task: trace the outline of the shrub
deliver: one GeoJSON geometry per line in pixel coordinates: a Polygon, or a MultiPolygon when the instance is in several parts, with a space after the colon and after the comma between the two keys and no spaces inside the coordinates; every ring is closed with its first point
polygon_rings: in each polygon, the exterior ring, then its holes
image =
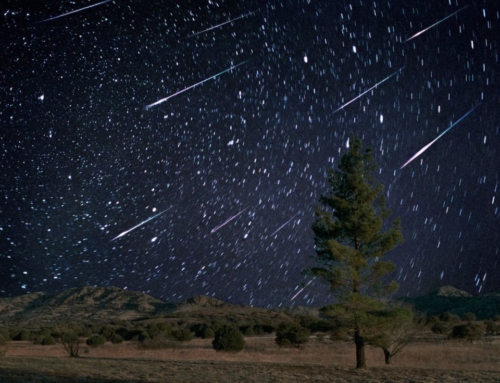
{"type": "Polygon", "coordinates": [[[113,343],[111,344],[119,344],[123,343],[123,337],[116,333],[112,335],[109,340],[113,343]]]}
{"type": "Polygon", "coordinates": [[[432,325],[431,330],[433,333],[440,334],[448,334],[448,333],[450,330],[450,325],[446,323],[439,321],[432,325]]]}
{"type": "Polygon", "coordinates": [[[183,342],[190,341],[192,338],[192,333],[186,328],[180,328],[173,331],[172,332],[172,337],[177,340],[181,342],[183,342]]]}
{"type": "Polygon", "coordinates": [[[459,339],[471,341],[480,340],[485,333],[485,327],[483,324],[475,322],[469,322],[469,323],[461,325],[454,326],[451,332],[450,337],[453,339],[459,339]]]}
{"type": "Polygon", "coordinates": [[[106,326],[101,329],[99,333],[107,340],[110,340],[115,333],[115,328],[111,326],[106,326]]]}
{"type": "Polygon", "coordinates": [[[242,332],[243,334],[244,335],[250,337],[255,336],[255,334],[254,330],[252,326],[248,326],[244,327],[242,332]]]}
{"type": "Polygon", "coordinates": [[[496,335],[500,333],[500,323],[492,320],[487,320],[489,321],[485,321],[486,330],[486,334],[491,335],[496,335]]]}
{"type": "Polygon", "coordinates": [[[298,348],[309,341],[310,331],[296,323],[282,323],[278,328],[276,334],[276,343],[280,346],[293,346],[298,348]]]}
{"type": "Polygon", "coordinates": [[[32,335],[30,331],[26,330],[19,330],[12,338],[12,340],[17,341],[26,341],[31,339],[32,337],[32,335]]]}
{"type": "Polygon", "coordinates": [[[104,336],[102,335],[93,335],[86,340],[86,344],[91,347],[96,348],[101,346],[105,344],[106,340],[104,336]]]}
{"type": "Polygon", "coordinates": [[[244,348],[245,342],[242,334],[236,326],[232,325],[224,325],[215,332],[215,337],[212,343],[213,347],[216,351],[231,352],[239,352],[244,348]]]}
{"type": "Polygon", "coordinates": [[[46,346],[51,345],[55,345],[55,340],[52,336],[48,335],[43,338],[41,342],[41,345],[46,346]]]}
{"type": "Polygon", "coordinates": [[[64,348],[71,358],[72,357],[77,357],[79,356],[80,346],[80,340],[78,336],[75,332],[71,331],[66,331],[68,332],[64,332],[61,336],[61,342],[64,348]]]}
{"type": "Polygon", "coordinates": [[[201,329],[199,334],[202,339],[212,339],[214,338],[215,334],[214,330],[210,327],[206,325],[201,329]]]}

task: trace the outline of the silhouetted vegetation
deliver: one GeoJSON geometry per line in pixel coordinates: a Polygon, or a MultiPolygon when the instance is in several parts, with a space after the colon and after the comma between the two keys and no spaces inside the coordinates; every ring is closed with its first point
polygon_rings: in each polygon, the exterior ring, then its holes
{"type": "Polygon", "coordinates": [[[276,338],[275,340],[278,345],[284,347],[288,346],[292,346],[298,348],[309,341],[310,331],[297,323],[282,323],[278,328],[276,332],[276,338]]]}
{"type": "Polygon", "coordinates": [[[212,343],[213,347],[216,351],[231,352],[237,352],[241,351],[244,347],[245,341],[242,334],[236,326],[232,325],[225,325],[216,330],[214,339],[212,343]]]}

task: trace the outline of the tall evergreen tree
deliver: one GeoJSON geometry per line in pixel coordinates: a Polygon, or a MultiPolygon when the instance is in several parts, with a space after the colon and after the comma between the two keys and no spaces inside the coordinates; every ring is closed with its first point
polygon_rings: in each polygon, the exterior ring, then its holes
{"type": "Polygon", "coordinates": [[[377,183],[374,176],[376,168],[371,150],[363,150],[361,140],[357,137],[351,141],[350,150],[344,154],[337,170],[329,169],[328,174],[330,194],[319,198],[321,205],[316,208],[316,219],[312,227],[315,234],[316,257],[322,266],[309,269],[310,273],[322,279],[338,298],[338,303],[325,308],[324,313],[333,316],[346,335],[351,335],[356,347],[356,368],[367,368],[365,356],[365,346],[376,331],[383,331],[386,327],[381,321],[380,312],[386,309],[384,298],[397,290],[398,286],[396,282],[385,283],[384,277],[395,270],[395,266],[392,262],[383,260],[383,257],[403,240],[399,219],[394,220],[390,225],[386,222],[391,213],[386,207],[383,185],[377,183]]]}

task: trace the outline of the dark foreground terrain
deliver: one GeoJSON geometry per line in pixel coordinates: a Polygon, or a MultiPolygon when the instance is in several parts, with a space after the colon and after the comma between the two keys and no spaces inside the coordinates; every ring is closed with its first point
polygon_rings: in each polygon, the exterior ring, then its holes
{"type": "Polygon", "coordinates": [[[382,354],[379,349],[367,348],[367,358],[370,369],[366,371],[358,371],[353,368],[355,360],[353,347],[350,343],[312,340],[301,350],[280,348],[275,345],[273,337],[248,338],[245,350],[236,354],[216,353],[211,347],[210,340],[196,339],[172,349],[141,349],[134,341],[115,346],[109,343],[97,349],[83,348],[80,358],[69,358],[60,345],[46,346],[36,346],[29,342],[10,342],[6,356],[0,358],[0,383],[72,383],[201,382],[346,382],[445,382],[500,382],[500,346],[497,342],[479,343],[427,342],[408,345],[401,355],[395,357],[393,365],[385,366],[382,354]]]}

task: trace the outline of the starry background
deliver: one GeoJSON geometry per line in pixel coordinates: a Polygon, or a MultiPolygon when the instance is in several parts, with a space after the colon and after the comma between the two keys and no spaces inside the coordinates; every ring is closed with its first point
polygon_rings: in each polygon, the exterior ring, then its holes
{"type": "Polygon", "coordinates": [[[115,286],[145,292],[168,301],[180,301],[201,293],[234,303],[263,306],[318,305],[332,299],[325,287],[300,275],[300,270],[313,264],[314,245],[311,227],[319,195],[327,192],[326,169],[337,165],[351,135],[358,134],[374,152],[379,180],[384,184],[390,210],[401,218],[406,242],[388,255],[398,266],[393,277],[401,283],[399,295],[416,296],[446,284],[477,294],[500,290],[499,104],[500,4],[495,0],[387,1],[303,1],[203,1],[115,0],[52,20],[47,19],[98,3],[94,1],[31,2],[9,0],[1,2],[0,45],[0,297],[40,291],[55,292],[80,285],[115,286]],[[399,168],[413,155],[476,105],[476,109],[404,169],[399,168]],[[344,108],[337,109],[395,72],[396,74],[344,108]],[[463,10],[407,42],[411,36],[466,6],[463,10]],[[149,109],[144,107],[202,81],[197,85],[149,109]],[[308,287],[292,300],[306,282],[308,287]]]}

